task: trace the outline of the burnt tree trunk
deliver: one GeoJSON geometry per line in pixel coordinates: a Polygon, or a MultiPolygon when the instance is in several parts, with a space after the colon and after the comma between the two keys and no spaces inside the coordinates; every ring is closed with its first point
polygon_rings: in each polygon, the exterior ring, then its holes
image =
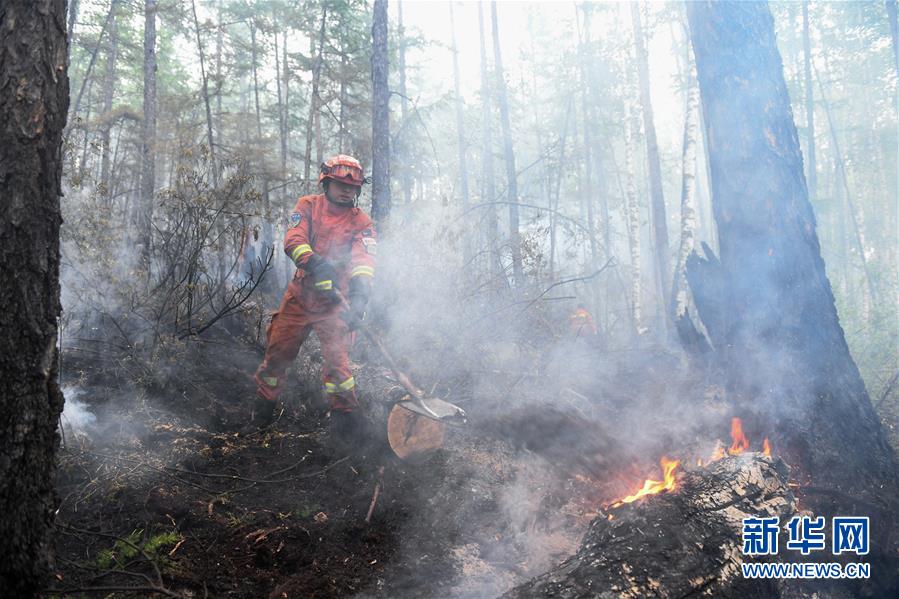
{"type": "MultiPolygon", "coordinates": [[[[848,513],[871,516],[873,562],[893,551],[888,540],[896,513],[896,462],[845,341],[825,271],[803,171],[802,159],[769,9],[765,3],[694,2],[687,5],[705,122],[708,130],[714,214],[719,233],[720,261],[690,257],[687,274],[699,312],[728,377],[728,384],[740,406],[769,424],[776,447],[783,447],[786,459],[823,492],[811,495],[806,506],[825,516],[848,513]]],[[[895,568],[871,566],[884,585],[895,581],[895,568]]]]}
{"type": "Polygon", "coordinates": [[[679,480],[676,492],[653,496],[613,509],[594,520],[585,536],[577,553],[552,570],[521,585],[503,596],[509,598],[550,597],[565,599],[603,597],[772,597],[778,594],[772,581],[743,579],[741,568],[742,517],[779,517],[783,522],[796,513],[797,505],[787,484],[789,469],[782,460],[749,455],[717,461],[706,469],[688,473],[679,480]]]}
{"type": "Polygon", "coordinates": [[[388,79],[389,66],[388,61],[388,31],[387,0],[375,0],[372,30],[372,40],[373,48],[371,60],[372,66],[373,99],[372,130],[372,219],[381,226],[390,214],[389,162],[390,158],[389,135],[389,99],[390,93],[388,79]]]}
{"type": "Polygon", "coordinates": [[[65,0],[4,0],[0,5],[0,215],[0,303],[0,398],[0,513],[0,588],[5,597],[35,597],[43,585],[47,567],[46,550],[54,503],[51,478],[58,441],[57,426],[64,399],[58,385],[57,322],[61,312],[59,278],[60,248],[59,241],[62,156],[61,147],[69,102],[65,0]]]}

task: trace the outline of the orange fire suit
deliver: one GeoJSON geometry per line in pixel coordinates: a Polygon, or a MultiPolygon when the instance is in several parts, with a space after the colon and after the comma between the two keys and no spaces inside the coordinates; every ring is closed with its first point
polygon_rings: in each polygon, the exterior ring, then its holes
{"type": "Polygon", "coordinates": [[[267,331],[267,347],[264,359],[255,376],[258,396],[274,402],[282,391],[286,372],[311,330],[315,331],[321,345],[324,360],[322,373],[323,389],[333,411],[352,411],[358,407],[355,390],[355,382],[349,367],[348,350],[350,343],[350,332],[346,323],[340,317],[343,308],[328,295],[314,287],[312,277],[303,269],[314,254],[331,262],[338,276],[333,283],[347,297],[350,278],[373,277],[377,244],[377,240],[371,219],[360,208],[338,206],[328,201],[324,194],[300,197],[294,209],[285,238],[284,251],[294,261],[298,268],[284,295],[278,311],[274,313],[267,331]]]}
{"type": "Polygon", "coordinates": [[[571,335],[576,338],[591,337],[597,335],[597,329],[593,320],[592,316],[589,311],[584,308],[577,308],[569,317],[569,323],[571,335]]]}

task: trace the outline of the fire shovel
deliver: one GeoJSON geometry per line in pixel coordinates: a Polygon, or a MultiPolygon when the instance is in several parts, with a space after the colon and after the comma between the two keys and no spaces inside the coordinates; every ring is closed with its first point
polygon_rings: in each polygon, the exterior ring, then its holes
{"type": "MultiPolygon", "coordinates": [[[[383,357],[398,382],[408,395],[394,405],[388,418],[388,441],[393,451],[402,459],[414,459],[442,446],[445,424],[461,425],[467,423],[467,416],[463,409],[440,398],[428,396],[411,382],[408,376],[401,370],[381,339],[364,321],[357,319],[351,324],[357,329],[361,331],[383,357]]],[[[345,310],[350,311],[349,303],[341,291],[335,288],[335,295],[345,310]]]]}

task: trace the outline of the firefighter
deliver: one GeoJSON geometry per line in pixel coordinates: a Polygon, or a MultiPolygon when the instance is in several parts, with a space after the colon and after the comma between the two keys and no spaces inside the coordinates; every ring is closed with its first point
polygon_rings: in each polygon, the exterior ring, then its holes
{"type": "Polygon", "coordinates": [[[576,308],[569,316],[569,330],[572,337],[576,339],[593,339],[597,334],[597,330],[592,316],[584,304],[578,304],[576,308]]]}
{"type": "Polygon", "coordinates": [[[362,319],[370,296],[377,250],[377,238],[371,219],[356,205],[362,186],[366,182],[361,164],[355,158],[340,154],[321,164],[319,180],[325,193],[300,197],[289,219],[284,248],[297,269],[267,330],[267,347],[264,359],[255,374],[257,392],[252,419],[252,428],[263,428],[273,421],[276,402],[284,387],[285,374],[310,332],[314,330],[321,344],[324,361],[322,371],[323,391],[329,403],[332,438],[343,446],[364,434],[362,416],[359,411],[354,378],[349,366],[348,350],[352,325],[362,319]],[[337,288],[349,300],[350,310],[345,312],[336,293],[337,288]]]}

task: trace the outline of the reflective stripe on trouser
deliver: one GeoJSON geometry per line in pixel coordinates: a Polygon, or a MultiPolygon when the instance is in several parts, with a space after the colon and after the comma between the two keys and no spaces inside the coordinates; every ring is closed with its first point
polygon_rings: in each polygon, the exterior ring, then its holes
{"type": "Polygon", "coordinates": [[[257,395],[274,402],[283,391],[285,374],[295,359],[301,346],[313,329],[319,339],[324,360],[322,371],[323,385],[335,385],[337,393],[325,393],[333,410],[350,411],[358,407],[355,394],[355,385],[349,365],[348,352],[350,336],[347,324],[334,312],[333,316],[320,320],[310,321],[301,304],[289,288],[284,297],[267,330],[267,346],[264,360],[256,372],[257,395]]]}

